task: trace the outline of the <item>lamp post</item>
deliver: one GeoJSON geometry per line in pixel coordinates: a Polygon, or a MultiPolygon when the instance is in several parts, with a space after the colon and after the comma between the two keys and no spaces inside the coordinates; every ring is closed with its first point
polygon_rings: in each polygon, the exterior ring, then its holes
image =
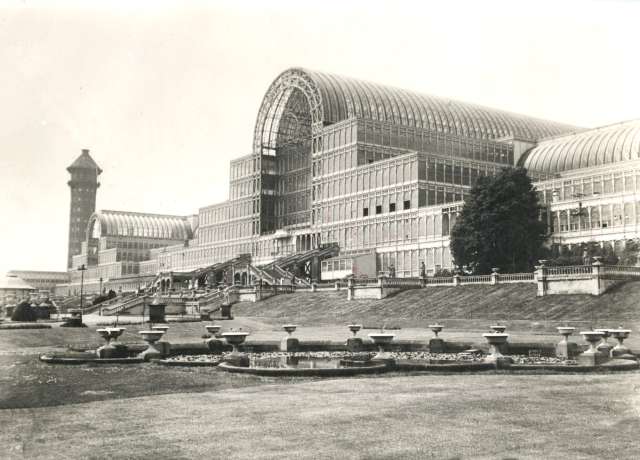
{"type": "Polygon", "coordinates": [[[101,276],[99,279],[99,295],[102,295],[102,287],[103,279],[101,276]]]}
{"type": "Polygon", "coordinates": [[[84,312],[83,299],[83,291],[84,273],[87,269],[85,265],[86,264],[82,264],[77,270],[81,272],[81,281],[80,302],[80,308],[81,314],[82,316],[84,312]]]}

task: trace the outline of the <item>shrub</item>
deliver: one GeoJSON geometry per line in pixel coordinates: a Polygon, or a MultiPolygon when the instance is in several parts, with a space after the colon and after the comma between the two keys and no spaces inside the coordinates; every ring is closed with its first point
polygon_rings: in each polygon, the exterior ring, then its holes
{"type": "Polygon", "coordinates": [[[37,320],[36,312],[34,310],[31,306],[29,301],[24,301],[19,304],[15,308],[11,318],[12,321],[21,322],[32,322],[37,320]]]}

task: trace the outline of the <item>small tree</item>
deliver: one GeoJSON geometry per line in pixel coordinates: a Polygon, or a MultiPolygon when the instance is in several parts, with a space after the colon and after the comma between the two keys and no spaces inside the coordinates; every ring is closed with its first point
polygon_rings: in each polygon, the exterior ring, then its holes
{"type": "Polygon", "coordinates": [[[543,252],[543,244],[546,238],[546,224],[539,219],[541,209],[538,202],[538,198],[531,181],[523,168],[505,168],[496,175],[480,177],[471,190],[470,197],[466,201],[451,233],[451,249],[456,265],[466,267],[476,273],[489,273],[492,267],[499,267],[505,272],[529,271],[543,252]]]}

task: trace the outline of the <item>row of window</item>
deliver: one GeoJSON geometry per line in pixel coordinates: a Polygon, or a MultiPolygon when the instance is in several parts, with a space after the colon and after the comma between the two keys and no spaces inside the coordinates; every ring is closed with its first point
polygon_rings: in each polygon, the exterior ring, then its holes
{"type": "Polygon", "coordinates": [[[512,145],[506,143],[487,140],[474,139],[428,129],[407,127],[371,120],[359,119],[355,122],[349,121],[329,129],[325,128],[322,138],[322,145],[314,145],[314,152],[321,150],[328,151],[358,142],[425,152],[441,153],[445,155],[476,160],[494,162],[502,164],[513,165],[514,158],[512,145]]]}
{"type": "Polygon", "coordinates": [[[380,253],[377,254],[377,265],[380,270],[386,272],[394,271],[396,276],[403,277],[417,277],[421,275],[420,270],[420,264],[424,262],[427,275],[434,275],[439,269],[450,269],[454,266],[450,251],[448,247],[441,248],[431,248],[380,253]]]}
{"type": "Polygon", "coordinates": [[[229,195],[230,200],[233,200],[244,197],[257,194],[260,190],[260,178],[249,178],[251,179],[231,182],[230,186],[229,195]]]}
{"type": "Polygon", "coordinates": [[[246,177],[254,174],[260,171],[260,167],[259,160],[253,156],[249,158],[233,160],[230,165],[230,180],[233,180],[246,177]]]}
{"type": "Polygon", "coordinates": [[[330,228],[322,231],[322,241],[337,242],[342,250],[362,249],[373,248],[395,243],[407,243],[440,238],[448,235],[455,224],[456,214],[445,213],[428,216],[402,218],[380,222],[376,222],[330,228]]]}
{"type": "Polygon", "coordinates": [[[551,232],[564,232],[615,227],[636,225],[640,223],[640,201],[636,202],[631,202],[579,207],[573,209],[551,212],[549,223],[551,232]]]}
{"type": "Polygon", "coordinates": [[[228,201],[212,207],[201,209],[199,215],[199,222],[200,228],[213,225],[224,223],[236,218],[246,217],[260,212],[260,201],[258,197],[246,199],[239,201],[230,202],[228,201]]]}
{"type": "Polygon", "coordinates": [[[578,179],[566,179],[540,182],[535,185],[538,190],[539,200],[543,203],[551,203],[557,201],[568,200],[597,195],[603,195],[617,193],[627,193],[640,191],[640,170],[632,170],[628,171],[621,171],[603,174],[598,174],[578,179]]]}
{"type": "MultiPolygon", "coordinates": [[[[403,200],[403,210],[409,210],[411,207],[411,200],[403,200]]],[[[396,212],[396,202],[392,203],[389,203],[388,212],[396,212]]],[[[375,214],[377,215],[382,214],[382,205],[375,205],[375,214]]],[[[365,217],[369,216],[369,208],[365,207],[362,212],[362,216],[365,217]]]]}

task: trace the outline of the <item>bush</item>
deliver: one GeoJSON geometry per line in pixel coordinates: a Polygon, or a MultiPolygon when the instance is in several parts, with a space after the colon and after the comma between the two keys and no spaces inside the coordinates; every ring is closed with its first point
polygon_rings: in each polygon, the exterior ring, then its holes
{"type": "Polygon", "coordinates": [[[30,305],[30,301],[23,301],[15,307],[14,311],[11,318],[12,321],[21,322],[32,322],[37,320],[36,312],[34,310],[30,305]]]}
{"type": "Polygon", "coordinates": [[[95,297],[92,302],[93,305],[96,305],[105,301],[109,300],[108,296],[106,295],[100,295],[96,297],[95,297]]]}

